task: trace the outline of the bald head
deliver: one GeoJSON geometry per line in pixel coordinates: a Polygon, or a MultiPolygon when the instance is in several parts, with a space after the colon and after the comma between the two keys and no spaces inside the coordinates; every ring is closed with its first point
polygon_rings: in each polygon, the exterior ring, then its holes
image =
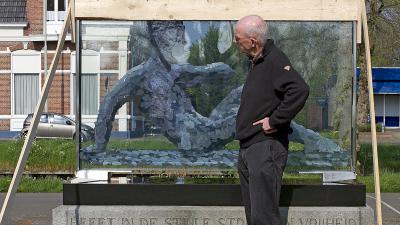
{"type": "Polygon", "coordinates": [[[236,32],[239,32],[244,34],[248,37],[253,37],[257,39],[260,43],[263,46],[266,42],[268,38],[268,28],[267,24],[263,19],[263,18],[257,15],[250,15],[242,18],[237,22],[235,28],[236,32]]]}

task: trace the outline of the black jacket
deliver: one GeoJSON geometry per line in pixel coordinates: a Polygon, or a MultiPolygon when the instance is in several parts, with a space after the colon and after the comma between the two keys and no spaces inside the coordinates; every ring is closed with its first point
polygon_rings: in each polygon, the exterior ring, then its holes
{"type": "Polygon", "coordinates": [[[287,56],[275,46],[273,40],[269,39],[265,45],[261,56],[250,67],[248,75],[241,94],[241,102],[236,121],[236,137],[240,142],[241,147],[245,148],[257,142],[276,137],[287,137],[291,133],[290,122],[303,107],[309,94],[309,87],[301,76],[292,66],[287,56]],[[266,117],[270,117],[270,126],[279,130],[275,133],[267,135],[263,131],[261,124],[254,126],[253,123],[266,117]]]}

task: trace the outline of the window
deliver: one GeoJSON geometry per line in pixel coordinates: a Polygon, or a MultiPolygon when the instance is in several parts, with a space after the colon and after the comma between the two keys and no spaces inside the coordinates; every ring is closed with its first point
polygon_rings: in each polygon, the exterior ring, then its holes
{"type": "Polygon", "coordinates": [[[387,126],[398,127],[399,125],[399,117],[400,113],[399,104],[399,97],[398,95],[388,94],[386,95],[385,96],[385,125],[387,126]]]}
{"type": "Polygon", "coordinates": [[[98,75],[96,74],[82,74],[81,79],[81,105],[82,111],[80,112],[84,115],[97,115],[98,109],[98,86],[99,88],[98,79],[98,75]]]}
{"type": "Polygon", "coordinates": [[[374,96],[375,102],[375,106],[376,116],[380,116],[383,117],[384,113],[384,95],[380,94],[375,94],[374,96]]]}
{"type": "MultiPolygon", "coordinates": [[[[81,80],[81,88],[80,97],[81,101],[80,103],[81,107],[80,112],[83,115],[97,115],[99,105],[100,83],[100,74],[99,76],[100,68],[100,60],[99,53],[95,51],[91,50],[86,50],[82,52],[82,65],[85,65],[82,67],[81,80]]],[[[76,88],[76,69],[75,65],[76,55],[74,51],[71,55],[71,94],[71,114],[76,114],[76,105],[77,101],[76,96],[77,89],[76,88]]]]}
{"type": "Polygon", "coordinates": [[[65,13],[67,6],[67,0],[47,0],[47,21],[63,21],[65,17],[65,13]]]}
{"type": "Polygon", "coordinates": [[[35,109],[39,96],[39,74],[14,74],[14,114],[21,115],[32,113],[35,109]]]}
{"type": "Polygon", "coordinates": [[[54,0],[47,0],[47,11],[55,11],[55,7],[54,0]]]}
{"type": "Polygon", "coordinates": [[[54,115],[53,118],[53,123],[56,124],[67,125],[67,123],[68,119],[62,116],[58,115],[54,115]]]}
{"type": "MultiPolygon", "coordinates": [[[[99,89],[98,80],[98,75],[96,74],[82,74],[81,77],[81,114],[84,115],[97,115],[98,109],[98,87],[99,89]]],[[[75,112],[76,107],[75,103],[76,99],[76,76],[77,75],[73,74],[73,79],[72,92],[73,100],[72,113],[76,115],[76,110],[75,112]]]]}
{"type": "Polygon", "coordinates": [[[41,114],[40,123],[48,123],[48,115],[47,114],[43,114],[42,116],[41,114]]]}
{"type": "Polygon", "coordinates": [[[66,4],[65,0],[58,0],[58,11],[66,11],[65,2],[66,4]]]}

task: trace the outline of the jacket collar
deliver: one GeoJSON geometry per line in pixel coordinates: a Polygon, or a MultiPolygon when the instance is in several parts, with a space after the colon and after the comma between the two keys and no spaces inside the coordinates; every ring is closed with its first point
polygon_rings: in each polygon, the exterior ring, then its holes
{"type": "Polygon", "coordinates": [[[272,50],[274,46],[274,40],[272,39],[268,39],[266,43],[263,48],[262,57],[265,58],[272,50]]]}
{"type": "Polygon", "coordinates": [[[274,40],[272,39],[268,39],[264,46],[261,54],[257,59],[253,61],[253,59],[250,59],[250,61],[251,61],[255,64],[256,64],[263,61],[266,56],[271,52],[274,46],[274,40]]]}

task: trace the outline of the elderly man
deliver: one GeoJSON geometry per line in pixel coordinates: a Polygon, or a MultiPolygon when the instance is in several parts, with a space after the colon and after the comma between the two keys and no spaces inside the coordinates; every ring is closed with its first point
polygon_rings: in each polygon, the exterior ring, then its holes
{"type": "Polygon", "coordinates": [[[250,68],[242,92],[240,106],[236,121],[236,137],[240,142],[240,151],[238,161],[238,169],[240,177],[242,196],[248,225],[282,225],[279,209],[279,201],[282,178],[288,155],[288,136],[291,132],[290,122],[303,107],[308,96],[309,88],[298,72],[294,70],[287,56],[274,45],[274,41],[268,38],[268,28],[266,23],[260,16],[252,15],[240,19],[235,26],[235,37],[234,41],[239,47],[241,52],[247,55],[250,60],[250,68]]]}

